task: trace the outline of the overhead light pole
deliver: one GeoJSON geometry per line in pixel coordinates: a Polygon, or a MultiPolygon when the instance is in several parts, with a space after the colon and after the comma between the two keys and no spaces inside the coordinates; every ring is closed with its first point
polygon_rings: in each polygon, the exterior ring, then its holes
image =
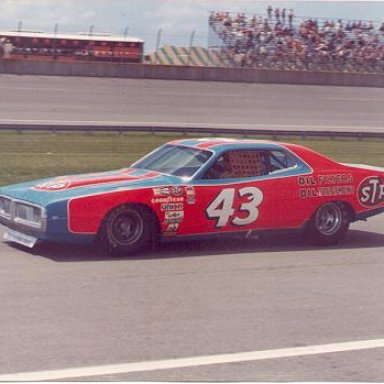
{"type": "Polygon", "coordinates": [[[156,49],[155,54],[156,60],[156,64],[158,64],[158,53],[160,46],[161,40],[162,30],[161,27],[158,31],[157,35],[156,44],[156,49]]]}
{"type": "Polygon", "coordinates": [[[196,31],[194,30],[191,32],[189,44],[188,61],[188,65],[190,65],[192,50],[193,45],[196,31]]]}

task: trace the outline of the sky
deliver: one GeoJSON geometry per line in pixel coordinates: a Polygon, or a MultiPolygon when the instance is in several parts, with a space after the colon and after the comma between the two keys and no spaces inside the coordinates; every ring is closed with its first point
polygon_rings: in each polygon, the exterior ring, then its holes
{"type": "Polygon", "coordinates": [[[19,25],[25,30],[35,30],[47,32],[53,32],[57,24],[59,32],[66,33],[87,32],[92,28],[94,32],[107,32],[117,36],[126,34],[145,40],[146,53],[152,52],[158,45],[171,44],[181,46],[188,46],[191,42],[195,45],[208,46],[208,17],[210,11],[224,11],[254,13],[258,14],[265,13],[269,3],[274,8],[280,8],[293,9],[296,16],[319,18],[340,18],[344,20],[365,20],[380,23],[384,22],[384,1],[349,1],[345,0],[333,1],[320,0],[316,1],[277,1],[237,0],[0,0],[0,30],[6,31],[17,29],[19,25]]]}

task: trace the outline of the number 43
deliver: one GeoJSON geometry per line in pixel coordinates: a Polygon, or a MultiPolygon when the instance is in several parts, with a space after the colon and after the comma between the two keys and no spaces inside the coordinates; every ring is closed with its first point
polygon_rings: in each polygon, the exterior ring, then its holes
{"type": "Polygon", "coordinates": [[[238,209],[239,212],[247,212],[248,214],[244,217],[239,217],[237,214],[230,222],[230,218],[235,214],[234,202],[236,190],[233,188],[223,189],[210,204],[207,208],[206,211],[208,218],[217,220],[216,227],[221,228],[225,226],[229,223],[238,226],[245,226],[250,224],[257,220],[259,213],[258,207],[263,202],[263,193],[259,188],[253,187],[243,187],[236,192],[243,201],[238,209]]]}

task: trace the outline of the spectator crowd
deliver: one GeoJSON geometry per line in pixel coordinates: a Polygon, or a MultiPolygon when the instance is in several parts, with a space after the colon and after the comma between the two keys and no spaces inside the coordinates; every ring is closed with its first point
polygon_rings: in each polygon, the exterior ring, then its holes
{"type": "Polygon", "coordinates": [[[298,18],[292,9],[282,9],[269,7],[263,15],[250,15],[243,13],[234,14],[227,12],[212,12],[209,18],[210,32],[216,39],[214,46],[221,46],[228,55],[228,59],[231,64],[246,67],[256,67],[294,69],[319,69],[366,72],[384,72],[384,23],[380,24],[364,21],[320,20],[313,18],[298,18]]]}

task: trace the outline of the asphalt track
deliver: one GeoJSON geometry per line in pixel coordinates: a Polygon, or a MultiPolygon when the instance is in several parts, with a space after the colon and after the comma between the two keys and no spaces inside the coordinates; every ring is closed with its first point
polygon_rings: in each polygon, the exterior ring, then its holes
{"type": "Polygon", "coordinates": [[[0,244],[0,294],[2,306],[0,328],[0,380],[57,380],[210,381],[379,381],[384,380],[384,324],[382,316],[384,309],[384,214],[367,222],[354,224],[345,243],[333,248],[315,248],[296,238],[273,238],[263,241],[255,239],[239,242],[212,241],[205,243],[189,242],[164,245],[155,253],[148,253],[139,258],[110,259],[93,247],[64,247],[45,245],[32,252],[4,243],[0,244]],[[330,344],[357,343],[357,349],[346,347],[327,350],[330,344]],[[300,347],[312,347],[313,355],[301,355],[300,347]],[[254,358],[261,351],[270,351],[268,358],[254,358]],[[173,359],[192,359],[175,366],[173,359]],[[374,347],[364,347],[363,341],[374,343],[374,347]],[[250,360],[246,360],[243,354],[253,352],[250,360]],[[140,365],[133,372],[132,362],[140,365]],[[22,376],[13,375],[22,372],[22,376]]]}
{"type": "MultiPolygon", "coordinates": [[[[65,247],[42,245],[32,252],[0,241],[0,380],[201,381],[356,381],[375,382],[384,380],[384,278],[384,214],[353,225],[345,242],[335,247],[319,248],[307,245],[301,238],[277,237],[264,240],[187,242],[163,245],[158,251],[133,258],[111,259],[94,247],[65,247]]],[[[260,116],[258,122],[273,125],[298,123],[315,126],[347,127],[382,129],[384,91],[376,89],[277,86],[145,81],[102,79],[86,79],[0,76],[0,120],[105,121],[152,120],[180,122],[235,124],[251,124],[256,116],[260,116]]]]}
{"type": "Polygon", "coordinates": [[[384,88],[370,88],[249,84],[211,82],[88,78],[0,75],[0,123],[31,123],[54,124],[87,123],[107,125],[136,123],[149,124],[206,126],[272,129],[375,131],[383,132],[384,128],[384,88]]]}

